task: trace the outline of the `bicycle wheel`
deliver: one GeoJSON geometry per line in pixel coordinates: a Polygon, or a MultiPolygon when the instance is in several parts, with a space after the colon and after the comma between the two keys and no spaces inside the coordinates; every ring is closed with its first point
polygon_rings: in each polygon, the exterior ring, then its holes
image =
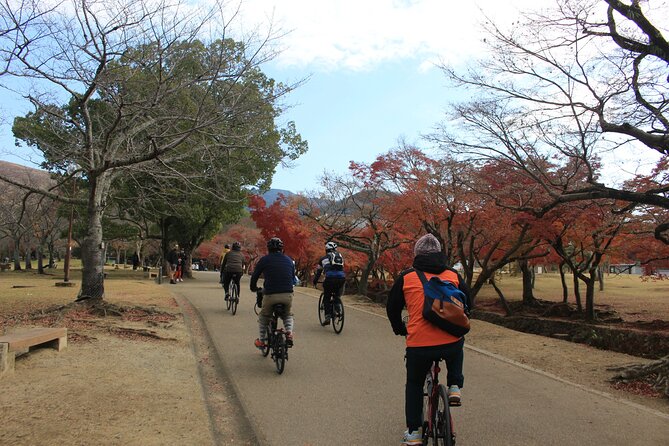
{"type": "Polygon", "coordinates": [[[284,370],[287,353],[285,333],[282,331],[275,333],[273,343],[273,353],[276,369],[279,374],[282,374],[284,370]]]}
{"type": "Polygon", "coordinates": [[[430,399],[432,390],[431,377],[430,371],[428,373],[424,384],[423,393],[424,397],[423,402],[423,428],[422,432],[423,440],[423,445],[429,445],[429,440],[432,436],[432,430],[434,426],[435,418],[435,412],[432,408],[430,399]]]}
{"type": "Polygon", "coordinates": [[[274,341],[273,339],[274,335],[274,331],[276,326],[276,322],[275,321],[271,321],[268,328],[268,338],[265,347],[261,349],[262,355],[265,357],[267,357],[270,351],[270,349],[274,341]]]}
{"type": "Polygon", "coordinates": [[[439,385],[438,394],[438,398],[435,416],[435,423],[433,433],[433,440],[435,445],[446,446],[454,446],[455,440],[452,423],[446,388],[442,385],[439,385]]]}
{"type": "Polygon", "coordinates": [[[324,302],[324,293],[321,293],[319,300],[318,307],[318,311],[319,321],[322,326],[325,319],[324,302]]]}
{"type": "Polygon", "coordinates": [[[344,323],[344,306],[340,298],[336,298],[335,303],[333,303],[332,322],[333,328],[336,334],[340,334],[343,329],[344,323]]]}
{"type": "Polygon", "coordinates": [[[233,281],[230,286],[230,295],[231,309],[232,315],[235,315],[236,313],[239,300],[239,294],[237,286],[233,281]]]}
{"type": "Polygon", "coordinates": [[[229,310],[230,310],[231,306],[231,301],[229,297],[227,301],[225,301],[226,305],[226,309],[229,310]]]}

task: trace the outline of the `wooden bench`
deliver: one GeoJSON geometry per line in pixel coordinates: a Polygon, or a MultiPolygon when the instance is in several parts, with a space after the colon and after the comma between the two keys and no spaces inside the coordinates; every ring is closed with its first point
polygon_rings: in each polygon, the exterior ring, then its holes
{"type": "Polygon", "coordinates": [[[0,271],[4,272],[6,270],[11,270],[11,264],[7,263],[1,263],[0,266],[0,271]]]}
{"type": "Polygon", "coordinates": [[[14,370],[15,359],[17,355],[21,355],[29,352],[32,347],[42,346],[55,348],[60,351],[67,347],[67,328],[32,328],[18,331],[0,336],[0,375],[6,372],[14,370]]]}

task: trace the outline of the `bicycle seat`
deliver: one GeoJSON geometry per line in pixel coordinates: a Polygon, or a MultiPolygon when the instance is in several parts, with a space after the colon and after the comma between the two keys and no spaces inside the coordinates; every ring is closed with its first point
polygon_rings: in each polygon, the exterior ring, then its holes
{"type": "Polygon", "coordinates": [[[285,304],[281,303],[277,303],[279,304],[274,304],[272,308],[274,313],[281,314],[285,311],[285,304]]]}

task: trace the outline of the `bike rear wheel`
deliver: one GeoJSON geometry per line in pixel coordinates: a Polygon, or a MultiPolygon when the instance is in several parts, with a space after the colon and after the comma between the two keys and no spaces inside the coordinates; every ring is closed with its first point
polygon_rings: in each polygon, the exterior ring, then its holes
{"type": "Polygon", "coordinates": [[[432,435],[431,427],[434,428],[435,418],[435,411],[432,410],[430,398],[431,398],[432,387],[431,380],[432,382],[431,374],[428,372],[423,389],[424,400],[423,398],[423,430],[422,428],[423,445],[427,446],[432,435]]]}
{"type": "Polygon", "coordinates": [[[230,285],[230,305],[232,314],[235,315],[236,313],[239,300],[239,291],[237,285],[233,281],[230,285]]]}
{"type": "Polygon", "coordinates": [[[318,311],[319,321],[322,326],[325,319],[324,300],[324,293],[321,293],[319,300],[318,307],[318,311]]]}
{"type": "Polygon", "coordinates": [[[446,446],[455,446],[455,437],[453,431],[453,427],[446,388],[442,385],[439,384],[437,404],[435,415],[435,421],[433,435],[433,440],[435,445],[446,446]]]}
{"type": "Polygon", "coordinates": [[[268,356],[269,352],[273,342],[275,341],[273,339],[274,335],[274,331],[276,327],[276,323],[273,319],[269,324],[268,329],[268,337],[267,341],[265,345],[266,346],[261,349],[262,354],[264,357],[268,356]]]}
{"type": "Polygon", "coordinates": [[[340,298],[336,298],[333,304],[332,317],[332,322],[335,333],[339,334],[342,332],[344,324],[344,306],[340,298]]]}
{"type": "Polygon", "coordinates": [[[275,333],[273,343],[273,353],[276,369],[279,374],[282,374],[285,368],[285,363],[287,356],[286,338],[284,332],[280,331],[280,332],[275,333]]]}

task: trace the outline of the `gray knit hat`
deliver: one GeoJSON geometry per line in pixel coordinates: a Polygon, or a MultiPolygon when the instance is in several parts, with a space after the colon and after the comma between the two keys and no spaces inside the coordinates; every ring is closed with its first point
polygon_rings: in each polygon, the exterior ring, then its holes
{"type": "Polygon", "coordinates": [[[414,252],[415,256],[425,254],[436,253],[441,252],[441,247],[440,243],[436,237],[428,233],[417,240],[414,248],[414,252]]]}

